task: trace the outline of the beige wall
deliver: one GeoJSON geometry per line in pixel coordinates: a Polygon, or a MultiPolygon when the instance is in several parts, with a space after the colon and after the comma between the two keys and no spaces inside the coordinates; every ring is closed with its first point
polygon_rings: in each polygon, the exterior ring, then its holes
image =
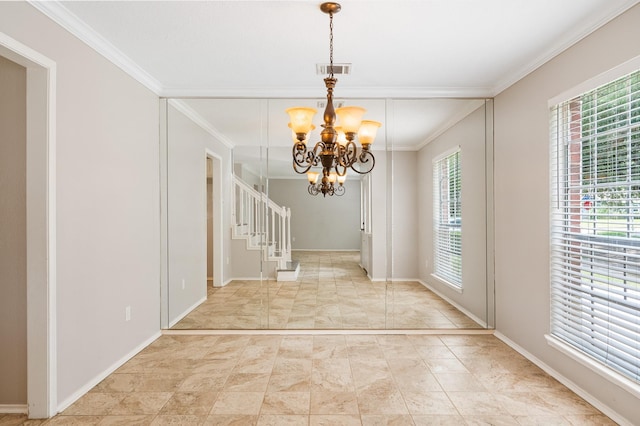
{"type": "Polygon", "coordinates": [[[56,128],[57,286],[55,297],[57,306],[57,394],[59,405],[63,407],[84,393],[104,375],[159,333],[159,252],[159,129],[158,96],[25,2],[0,2],[0,27],[6,35],[54,61],[57,67],[56,88],[56,128]],[[125,321],[125,309],[131,306],[131,321],[125,321]]]}
{"type": "Polygon", "coordinates": [[[550,305],[549,290],[549,121],[548,100],[585,81],[640,55],[640,5],[634,7],[538,69],[497,96],[495,100],[495,235],[497,331],[595,397],[634,424],[640,424],[640,400],[564,355],[546,343],[544,335],[549,332],[550,305]]]}
{"type": "Polygon", "coordinates": [[[0,405],[27,404],[27,366],[26,257],[26,69],[0,56],[0,348],[0,405]]]}
{"type": "MultiPolygon", "coordinates": [[[[219,155],[223,182],[216,182],[214,173],[213,185],[222,187],[221,203],[225,207],[231,205],[232,173],[231,150],[200,127],[171,104],[168,108],[167,161],[168,179],[167,183],[168,277],[168,320],[171,325],[197,304],[206,298],[207,260],[207,234],[206,163],[207,152],[219,155]]],[[[230,257],[231,235],[230,217],[231,209],[224,208],[222,220],[222,257],[224,261],[222,282],[232,278],[230,267],[225,260],[230,257]]]]}

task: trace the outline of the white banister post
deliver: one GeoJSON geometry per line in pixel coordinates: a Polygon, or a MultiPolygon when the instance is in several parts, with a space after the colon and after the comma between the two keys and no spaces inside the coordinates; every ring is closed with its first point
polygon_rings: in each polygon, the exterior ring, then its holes
{"type": "Polygon", "coordinates": [[[286,219],[287,241],[287,260],[290,261],[292,260],[292,254],[291,235],[291,227],[290,222],[291,214],[291,210],[290,208],[286,208],[286,219]]]}

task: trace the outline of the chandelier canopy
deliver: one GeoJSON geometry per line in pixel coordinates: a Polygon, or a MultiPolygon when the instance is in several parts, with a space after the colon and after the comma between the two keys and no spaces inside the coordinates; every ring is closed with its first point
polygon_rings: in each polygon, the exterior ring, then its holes
{"type": "Polygon", "coordinates": [[[337,80],[334,76],[333,59],[333,16],[341,10],[340,4],[331,2],[321,3],[320,10],[329,15],[330,43],[330,64],[328,68],[329,76],[324,80],[327,91],[327,99],[322,126],[321,139],[311,150],[307,146],[308,135],[315,127],[312,122],[317,109],[306,107],[293,107],[286,110],[290,119],[289,126],[292,130],[294,144],[292,152],[294,170],[300,174],[307,174],[309,183],[308,192],[312,195],[324,194],[323,196],[343,195],[345,191],[344,185],[348,168],[360,174],[366,174],[372,171],[375,165],[375,158],[370,149],[381,123],[363,119],[366,109],[355,106],[347,106],[335,109],[333,103],[333,93],[337,80]],[[320,165],[322,176],[319,183],[320,172],[310,170],[320,165]],[[359,150],[354,141],[357,135],[361,146],[359,150]],[[336,127],[336,114],[340,125],[336,127]]]}

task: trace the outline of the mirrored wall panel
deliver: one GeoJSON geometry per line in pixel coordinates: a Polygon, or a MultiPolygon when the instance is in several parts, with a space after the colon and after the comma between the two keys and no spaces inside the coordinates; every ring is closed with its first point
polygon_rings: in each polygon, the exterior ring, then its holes
{"type": "MultiPolygon", "coordinates": [[[[321,164],[313,162],[313,153],[318,153],[326,99],[170,99],[162,101],[163,144],[161,169],[163,242],[162,322],[165,329],[463,329],[493,327],[492,214],[492,102],[482,99],[339,99],[335,106],[360,106],[366,109],[365,119],[383,123],[369,147],[365,163],[338,169],[323,192],[321,164]],[[300,136],[292,132],[287,108],[307,106],[317,110],[312,129],[301,146],[300,136]]],[[[355,136],[355,148],[345,142],[346,159],[359,156],[363,148],[355,136]]]]}

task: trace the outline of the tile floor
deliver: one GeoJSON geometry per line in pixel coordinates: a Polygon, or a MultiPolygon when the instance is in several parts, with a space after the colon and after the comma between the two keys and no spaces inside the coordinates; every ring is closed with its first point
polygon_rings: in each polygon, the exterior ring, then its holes
{"type": "Polygon", "coordinates": [[[167,425],[484,425],[615,425],[608,418],[511,349],[492,335],[358,335],[346,334],[324,335],[164,335],[146,348],[59,415],[47,421],[25,421],[24,416],[6,415],[0,418],[0,425],[167,425]]]}
{"type": "Polygon", "coordinates": [[[478,324],[419,283],[415,282],[371,282],[359,265],[359,252],[329,252],[295,251],[293,257],[301,262],[301,272],[296,282],[256,281],[233,281],[224,287],[218,288],[208,287],[208,300],[175,325],[174,329],[409,329],[434,329],[481,328],[478,324]]]}

